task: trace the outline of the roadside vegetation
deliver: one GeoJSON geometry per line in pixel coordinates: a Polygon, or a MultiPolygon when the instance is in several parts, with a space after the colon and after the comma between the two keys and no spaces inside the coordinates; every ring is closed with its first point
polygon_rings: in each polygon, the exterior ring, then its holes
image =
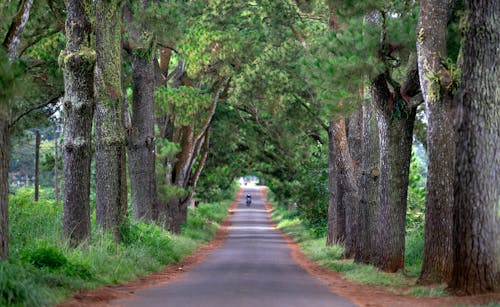
{"type": "MultiPolygon", "coordinates": [[[[8,261],[0,263],[0,306],[52,306],[77,290],[97,288],[106,284],[116,284],[135,279],[160,270],[167,265],[179,261],[213,238],[219,223],[225,219],[230,200],[200,204],[198,208],[188,207],[189,221],[182,226],[182,232],[178,235],[173,234],[154,224],[149,224],[128,219],[121,227],[122,242],[118,245],[110,233],[104,232],[93,223],[92,236],[89,242],[72,249],[61,237],[62,222],[61,218],[62,204],[48,198],[52,193],[47,190],[41,190],[41,199],[37,202],[33,202],[33,189],[24,188],[10,197],[10,217],[11,257],[8,261]]],[[[90,219],[95,220],[95,212],[90,219]]]]}
{"type": "MultiPolygon", "coordinates": [[[[386,287],[399,293],[417,296],[446,296],[445,285],[439,284],[428,287],[416,286],[416,281],[420,274],[423,259],[425,195],[425,161],[418,158],[414,151],[410,166],[407,220],[407,227],[405,253],[405,269],[394,273],[383,272],[372,265],[354,263],[353,259],[343,259],[344,248],[338,245],[326,246],[326,234],[325,221],[321,221],[317,212],[312,215],[311,210],[320,211],[322,207],[327,211],[327,202],[313,206],[296,203],[291,206],[284,201],[274,201],[272,218],[280,230],[291,236],[309,258],[328,268],[341,273],[346,279],[358,283],[386,287]]],[[[270,192],[270,198],[277,198],[270,192]]],[[[322,218],[326,220],[326,214],[323,214],[322,218]]]]}

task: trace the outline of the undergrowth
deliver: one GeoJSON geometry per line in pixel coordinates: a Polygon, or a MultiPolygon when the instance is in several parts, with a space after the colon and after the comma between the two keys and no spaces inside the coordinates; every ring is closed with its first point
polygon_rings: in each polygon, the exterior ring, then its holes
{"type": "Polygon", "coordinates": [[[116,284],[135,279],[160,270],[166,265],[177,262],[203,244],[212,239],[221,221],[226,217],[229,201],[210,204],[202,204],[197,208],[189,208],[188,222],[182,227],[181,235],[174,235],[155,225],[130,220],[121,227],[123,241],[120,245],[115,243],[111,234],[100,230],[93,225],[91,241],[77,248],[71,248],[61,240],[61,221],[62,207],[61,203],[50,200],[33,201],[33,191],[29,189],[20,189],[15,195],[11,195],[9,207],[10,235],[10,261],[0,263],[0,306],[51,306],[64,300],[66,296],[80,289],[96,288],[106,284],[116,284]]]}
{"type": "Polygon", "coordinates": [[[355,264],[352,259],[348,260],[342,259],[343,249],[341,246],[326,247],[326,237],[317,238],[303,223],[298,216],[288,211],[285,206],[275,205],[272,212],[272,219],[276,223],[278,228],[292,237],[297,242],[301,249],[309,258],[326,267],[338,272],[342,273],[345,278],[354,282],[362,284],[373,285],[388,287],[392,290],[398,291],[397,287],[404,287],[404,294],[416,296],[445,296],[444,286],[430,287],[415,287],[415,281],[419,274],[422,260],[423,240],[422,232],[418,231],[414,231],[408,232],[406,240],[405,271],[401,271],[393,274],[384,272],[377,269],[371,265],[355,264]],[[406,289],[410,286],[410,290],[406,289]]]}

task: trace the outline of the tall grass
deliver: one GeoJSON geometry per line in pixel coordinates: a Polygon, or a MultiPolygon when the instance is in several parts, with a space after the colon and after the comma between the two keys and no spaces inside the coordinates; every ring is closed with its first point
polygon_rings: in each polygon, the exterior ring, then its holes
{"type": "Polygon", "coordinates": [[[0,306],[50,306],[62,301],[69,294],[77,290],[87,288],[96,288],[102,285],[120,283],[143,276],[161,269],[166,265],[180,260],[213,237],[219,223],[226,217],[229,201],[213,204],[202,204],[197,208],[189,208],[188,224],[184,225],[180,235],[173,235],[156,225],[137,222],[130,220],[121,228],[123,239],[122,244],[115,244],[112,235],[99,229],[94,225],[90,242],[77,248],[71,248],[61,239],[61,228],[62,204],[51,200],[33,201],[33,191],[29,189],[22,189],[10,197],[10,261],[0,263],[0,306]]]}

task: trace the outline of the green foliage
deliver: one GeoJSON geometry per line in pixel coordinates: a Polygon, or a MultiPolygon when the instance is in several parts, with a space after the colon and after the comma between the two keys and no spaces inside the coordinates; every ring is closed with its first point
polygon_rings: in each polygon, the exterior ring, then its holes
{"type": "Polygon", "coordinates": [[[11,107],[11,103],[20,95],[23,83],[25,81],[25,77],[23,67],[23,63],[17,60],[10,62],[8,55],[3,48],[0,48],[0,88],[2,89],[0,92],[0,116],[5,116],[10,113],[7,113],[7,108],[11,107]]]}
{"type": "Polygon", "coordinates": [[[0,305],[5,306],[49,306],[53,297],[46,288],[36,284],[32,277],[33,271],[20,264],[5,262],[0,262],[0,305]]]}
{"type": "Polygon", "coordinates": [[[155,89],[155,102],[160,107],[156,110],[162,114],[175,114],[176,124],[181,126],[190,124],[201,123],[203,119],[208,112],[208,108],[212,105],[213,98],[208,94],[206,94],[195,88],[188,86],[181,86],[178,88],[167,88],[162,86],[155,89]]]}
{"type": "Polygon", "coordinates": [[[425,212],[425,204],[426,190],[425,186],[426,182],[425,177],[422,175],[421,170],[422,164],[417,157],[415,148],[413,148],[410,166],[408,194],[407,200],[408,204],[406,219],[407,219],[407,227],[409,232],[416,231],[423,232],[425,212]]]}
{"type": "Polygon", "coordinates": [[[36,249],[29,254],[28,259],[32,265],[38,268],[57,269],[65,265],[68,261],[66,257],[62,253],[60,250],[53,246],[48,246],[44,247],[40,247],[36,249]]]}

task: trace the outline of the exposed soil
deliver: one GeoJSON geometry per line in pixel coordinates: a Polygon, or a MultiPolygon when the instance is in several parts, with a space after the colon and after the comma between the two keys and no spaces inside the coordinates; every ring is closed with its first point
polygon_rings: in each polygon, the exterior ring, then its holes
{"type": "MultiPolygon", "coordinates": [[[[170,265],[161,271],[127,283],[118,285],[110,285],[94,290],[81,290],[74,294],[70,300],[59,305],[61,307],[84,307],[88,306],[101,307],[110,306],[109,302],[113,300],[124,299],[132,297],[137,290],[168,283],[180,280],[190,268],[204,261],[209,254],[215,249],[221,246],[224,242],[227,236],[230,224],[229,218],[233,214],[238,202],[236,201],[231,204],[228,217],[220,224],[220,228],[217,231],[214,239],[191,254],[178,263],[170,265]]],[[[239,192],[236,199],[240,199],[239,192]]]]}
{"type": "MultiPolygon", "coordinates": [[[[500,302],[500,293],[461,297],[452,296],[448,297],[438,297],[434,298],[428,297],[419,298],[400,294],[396,292],[410,289],[407,287],[402,287],[391,291],[386,288],[368,285],[363,285],[357,284],[343,278],[341,274],[318,264],[308,258],[290,236],[277,229],[286,239],[293,258],[298,264],[312,275],[316,276],[322,281],[327,284],[332,292],[350,299],[354,303],[361,306],[373,307],[378,306],[433,306],[452,306],[468,304],[473,305],[487,304],[493,302],[500,302]]],[[[272,207],[270,203],[266,202],[265,206],[270,215],[272,207]]],[[[262,190],[263,196],[265,196],[266,191],[262,190]]]]}

